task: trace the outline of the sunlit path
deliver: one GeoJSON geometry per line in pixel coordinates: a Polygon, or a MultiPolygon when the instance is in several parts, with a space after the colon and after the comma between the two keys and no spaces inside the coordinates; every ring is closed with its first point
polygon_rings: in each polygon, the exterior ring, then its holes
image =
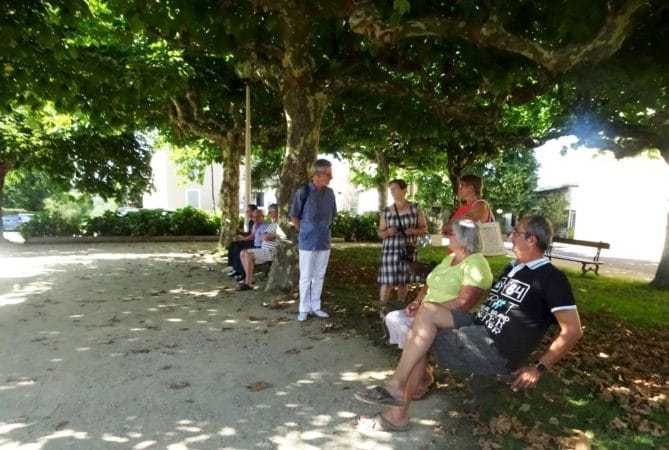
{"type": "MultiPolygon", "coordinates": [[[[236,293],[211,254],[212,244],[164,244],[32,247],[3,247],[0,257],[0,362],[0,449],[143,449],[147,448],[192,449],[305,448],[416,449],[445,447],[433,433],[439,414],[448,405],[443,395],[432,396],[417,409],[412,432],[397,437],[383,432],[359,433],[350,425],[354,416],[377,411],[352,399],[352,392],[386,377],[394,361],[363,338],[350,332],[324,333],[316,320],[300,325],[294,319],[295,304],[278,311],[261,307],[268,295],[260,292],[236,293]]],[[[458,448],[458,440],[450,439],[453,448],[458,448]]]]}

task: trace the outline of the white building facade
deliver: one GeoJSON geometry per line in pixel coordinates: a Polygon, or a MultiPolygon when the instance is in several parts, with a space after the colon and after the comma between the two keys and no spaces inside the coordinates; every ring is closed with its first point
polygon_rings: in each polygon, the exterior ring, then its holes
{"type": "Polygon", "coordinates": [[[611,243],[611,249],[604,252],[604,256],[650,261],[660,261],[665,237],[667,214],[669,207],[669,165],[661,158],[647,153],[632,158],[616,159],[612,153],[583,148],[571,150],[561,153],[559,145],[550,143],[536,150],[537,158],[540,164],[539,177],[540,188],[546,186],[571,185],[569,189],[570,210],[573,216],[574,239],[601,241],[611,243]]]}
{"type": "MultiPolygon", "coordinates": [[[[570,211],[570,226],[574,229],[574,239],[609,242],[611,246],[605,256],[652,261],[659,261],[663,248],[669,204],[669,165],[662,159],[648,154],[617,160],[611,153],[588,149],[578,149],[561,152],[562,143],[553,141],[537,149],[535,153],[540,164],[539,175],[539,189],[569,185],[570,211]]],[[[220,186],[224,169],[217,163],[206,168],[203,183],[192,183],[180,177],[168,151],[160,150],[154,154],[152,162],[155,190],[144,196],[143,207],[173,210],[188,205],[213,212],[218,210],[220,186]]],[[[330,185],[335,193],[338,209],[360,213],[378,210],[378,192],[374,189],[360,189],[350,182],[350,167],[347,162],[324,156],[333,163],[333,179],[330,185]]],[[[252,194],[252,201],[264,208],[277,201],[274,188],[252,194]]],[[[243,187],[240,191],[240,212],[245,209],[243,187]]],[[[240,186],[244,186],[244,170],[241,170],[240,186]]]]}

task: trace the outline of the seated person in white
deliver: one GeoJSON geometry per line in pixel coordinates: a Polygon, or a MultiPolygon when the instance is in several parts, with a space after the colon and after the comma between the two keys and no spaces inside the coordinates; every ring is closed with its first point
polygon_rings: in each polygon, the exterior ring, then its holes
{"type": "Polygon", "coordinates": [[[253,278],[253,273],[255,265],[273,261],[274,252],[276,245],[276,240],[286,236],[279,226],[278,221],[278,207],[275,203],[269,206],[268,213],[271,222],[263,222],[262,211],[258,210],[256,217],[256,221],[262,229],[262,242],[260,248],[246,249],[242,251],[240,256],[245,272],[245,278],[238,287],[240,291],[252,289],[254,283],[253,278]]]}

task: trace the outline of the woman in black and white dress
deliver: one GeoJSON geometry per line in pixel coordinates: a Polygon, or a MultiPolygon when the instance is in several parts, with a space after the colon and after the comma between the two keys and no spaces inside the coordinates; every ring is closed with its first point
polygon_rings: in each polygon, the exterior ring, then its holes
{"type": "Polygon", "coordinates": [[[388,305],[392,291],[397,289],[399,300],[405,304],[408,288],[407,284],[422,281],[418,276],[411,274],[408,263],[401,256],[407,252],[407,246],[414,251],[408,256],[415,261],[415,251],[417,238],[427,232],[427,222],[425,216],[416,204],[406,200],[407,183],[403,180],[397,179],[388,183],[394,203],[384,209],[381,214],[378,233],[383,242],[377,281],[380,285],[380,315],[382,319],[389,310],[388,305]]]}

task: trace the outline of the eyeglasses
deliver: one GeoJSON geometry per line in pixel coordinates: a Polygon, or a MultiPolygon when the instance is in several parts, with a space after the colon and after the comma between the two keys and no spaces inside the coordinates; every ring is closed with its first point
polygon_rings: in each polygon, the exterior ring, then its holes
{"type": "Polygon", "coordinates": [[[519,230],[515,227],[514,227],[511,232],[510,235],[517,235],[515,236],[521,235],[526,239],[532,235],[532,234],[526,231],[523,231],[519,230]]]}

